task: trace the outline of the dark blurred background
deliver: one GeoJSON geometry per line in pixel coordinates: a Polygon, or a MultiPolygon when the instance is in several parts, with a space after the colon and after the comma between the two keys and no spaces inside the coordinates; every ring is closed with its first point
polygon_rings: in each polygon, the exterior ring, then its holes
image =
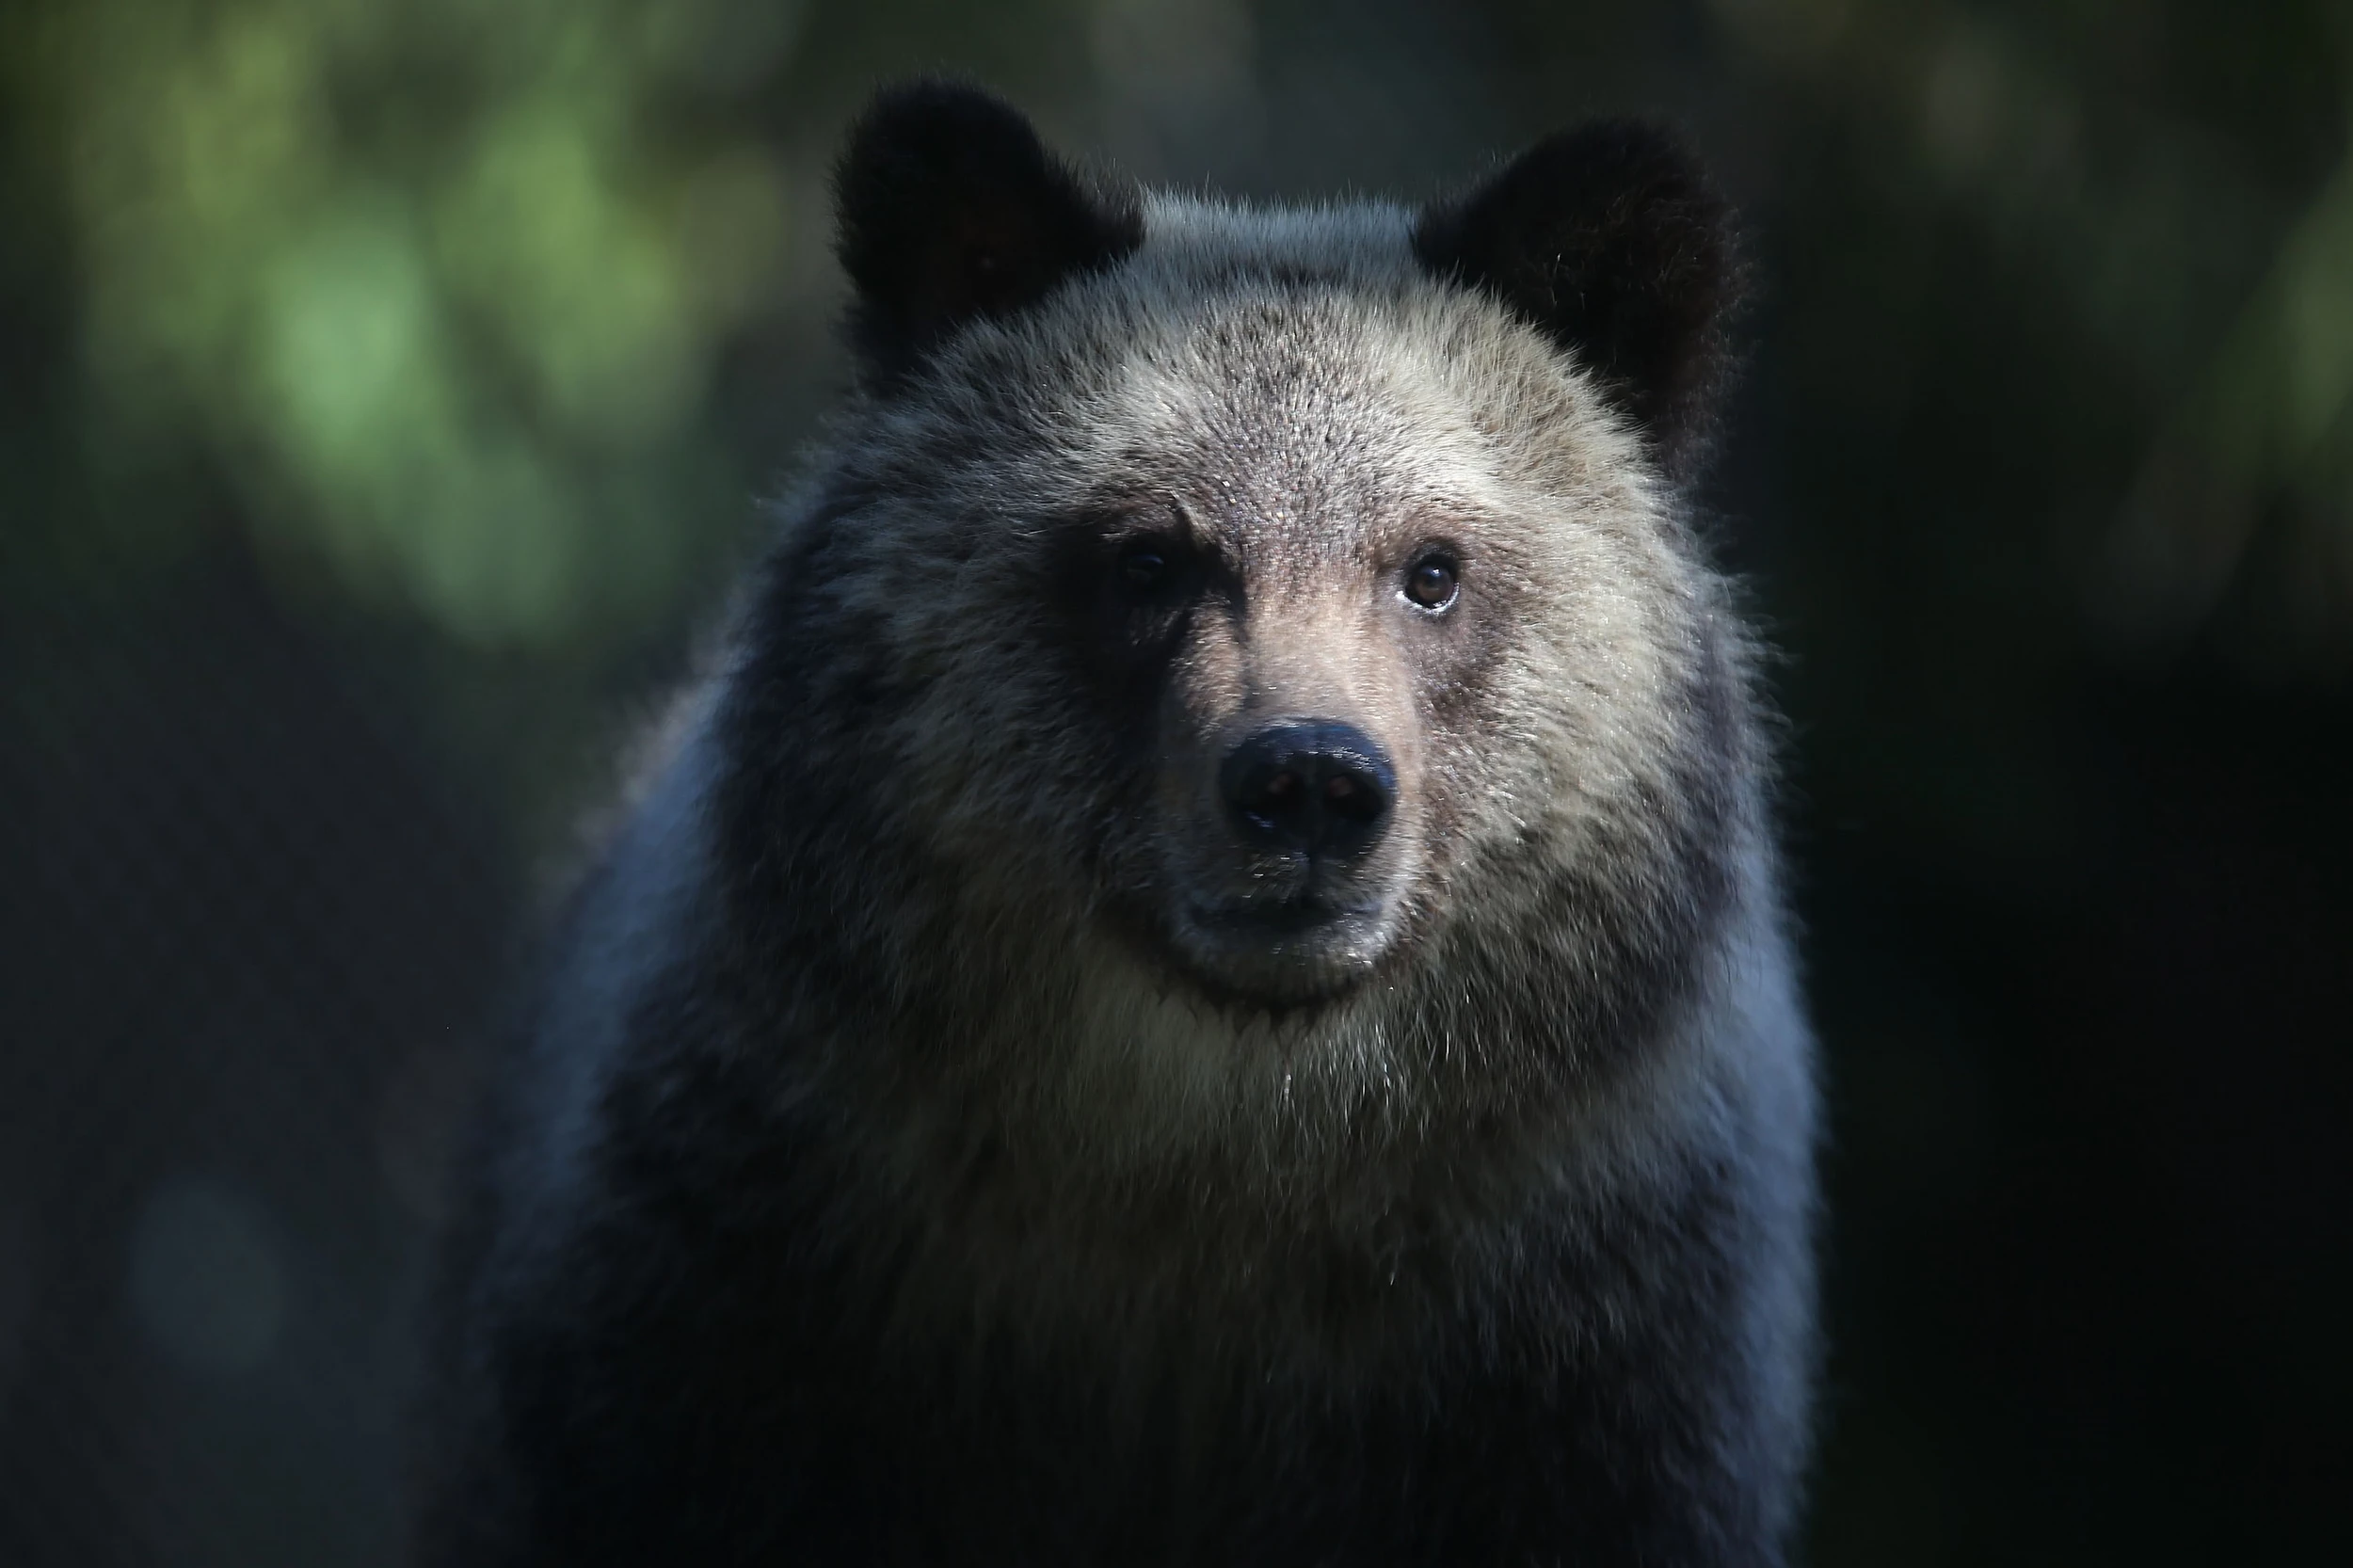
{"type": "Polygon", "coordinates": [[[756,511],[841,382],[824,178],[842,120],[879,78],[944,66],[1000,85],[1063,140],[1160,180],[1270,199],[1363,191],[1418,198],[1566,119],[1631,107],[1684,123],[1748,215],[1760,285],[1751,367],[1715,487],[1727,551],[1785,656],[1790,839],[1831,1088],[1830,1361],[1810,1560],[1819,1564],[2347,1562],[2353,1482],[2353,7],[2329,0],[1674,0],[1585,3],[1288,0],[15,0],[0,27],[0,1564],[389,1565],[398,1544],[395,1458],[411,1296],[487,1010],[618,742],[673,676],[760,533],[756,511]]]}

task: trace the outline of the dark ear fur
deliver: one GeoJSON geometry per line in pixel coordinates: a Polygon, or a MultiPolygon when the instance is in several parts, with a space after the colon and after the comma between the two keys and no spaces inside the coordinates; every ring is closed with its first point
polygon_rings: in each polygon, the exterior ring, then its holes
{"type": "Polygon", "coordinates": [[[1640,423],[1669,472],[1685,472],[1705,450],[1718,397],[1731,367],[1723,323],[1741,288],[1729,212],[1693,156],[1663,130],[1639,122],[1603,120],[1556,135],[1535,145],[1469,196],[1426,208],[1414,233],[1417,255],[1431,271],[1485,289],[1581,359],[1640,423]]]}
{"type": "Polygon", "coordinates": [[[970,318],[1010,313],[1034,302],[1073,272],[1105,266],[1135,248],[1143,236],[1139,205],[1132,190],[1112,189],[1082,175],[1046,149],[1026,119],[1005,103],[972,87],[941,81],[918,81],[885,89],[871,102],[849,136],[835,174],[839,256],[857,293],[849,319],[852,337],[872,380],[887,385],[970,318]]]}

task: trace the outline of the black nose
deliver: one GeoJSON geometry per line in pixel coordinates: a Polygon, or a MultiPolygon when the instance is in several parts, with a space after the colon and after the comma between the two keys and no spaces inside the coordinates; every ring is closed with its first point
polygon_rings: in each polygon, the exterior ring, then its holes
{"type": "Polygon", "coordinates": [[[1333,856],[1355,856],[1376,844],[1386,824],[1397,787],[1393,766],[1380,746],[1355,727],[1324,719],[1272,724],[1235,745],[1221,766],[1220,783],[1230,810],[1245,838],[1268,846],[1333,856]]]}

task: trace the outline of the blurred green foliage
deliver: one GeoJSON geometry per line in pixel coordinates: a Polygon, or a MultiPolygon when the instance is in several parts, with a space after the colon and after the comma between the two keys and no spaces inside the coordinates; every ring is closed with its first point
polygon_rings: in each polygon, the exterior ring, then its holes
{"type": "Polygon", "coordinates": [[[2270,149],[2232,142],[2297,99],[2292,89],[2269,105],[2216,104],[2233,92],[2302,86],[2340,102],[2353,69],[2353,7],[2277,7],[2233,28],[2228,8],[2089,0],[2042,7],[1929,0],[1718,0],[1713,11],[1775,77],[1845,119],[1895,136],[1885,153],[1970,216],[1982,237],[2024,266],[2135,386],[2146,440],[2136,483],[2108,501],[2104,537],[2085,568],[2084,599],[2091,632],[2125,659],[2172,651],[2201,628],[2242,568],[2252,534],[2265,522],[2284,536],[2284,558],[2254,591],[2269,622],[2263,655],[2336,666],[2353,653],[2353,158],[2339,126],[2332,170],[2281,213],[2270,149]]]}
{"type": "Polygon", "coordinates": [[[239,0],[218,5],[90,0],[54,14],[46,42],[59,67],[62,148],[86,287],[87,415],[101,444],[175,433],[220,454],[264,540],[315,551],[354,588],[415,603],[453,636],[476,645],[547,644],[667,608],[694,537],[680,510],[716,462],[697,427],[717,344],[778,297],[789,226],[814,222],[771,149],[744,138],[668,135],[648,105],[698,72],[758,72],[792,41],[797,8],[471,0],[239,0]]]}
{"type": "MultiPolygon", "coordinates": [[[[11,54],[35,81],[80,280],[80,430],[100,465],[133,471],[153,448],[194,449],[226,475],[256,542],[320,564],[370,600],[412,606],[465,645],[552,648],[661,621],[715,548],[725,494],[760,480],[712,439],[713,380],[731,343],[777,321],[822,317],[833,296],[822,247],[825,146],[866,68],[926,43],[968,57],[982,37],[1071,118],[1158,174],[1283,162],[1267,133],[1268,60],[1297,6],[1125,0],[1038,6],[816,8],[798,0],[79,0],[35,8],[11,54]],[[812,100],[820,114],[778,113],[778,94],[812,100]]],[[[2093,621],[2127,649],[2172,643],[2212,611],[2268,508],[2287,504],[2301,648],[2342,644],[2353,568],[2353,164],[2313,191],[2283,237],[2230,146],[2166,99],[2171,10],[2118,0],[2043,8],[1925,0],[1717,0],[1691,17],[1738,73],[1898,136],[1908,170],[1975,211],[1993,240],[2025,254],[2159,405],[2139,482],[2117,497],[2089,588],[2093,621]],[[2271,247],[2267,279],[2248,294],[2250,245],[2271,247]]],[[[1554,46],[1621,42],[1609,8],[1485,7],[1512,29],[1554,46]]],[[[2281,49],[2343,40],[2324,21],[2269,32],[2281,49]]],[[[142,524],[169,529],[172,507],[147,504],[142,524]]]]}

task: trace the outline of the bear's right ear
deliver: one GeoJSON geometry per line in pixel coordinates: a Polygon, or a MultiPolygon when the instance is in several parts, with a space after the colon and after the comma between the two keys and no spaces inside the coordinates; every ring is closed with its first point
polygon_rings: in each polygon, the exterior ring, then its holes
{"type": "Polygon", "coordinates": [[[1005,315],[1037,301],[1071,274],[1108,265],[1140,245],[1144,229],[1136,195],[1090,179],[1047,150],[1025,117],[1001,101],[970,86],[940,81],[919,81],[885,89],[867,106],[849,137],[835,174],[839,256],[856,291],[849,326],[870,384],[888,385],[973,317],[1005,315]]]}

